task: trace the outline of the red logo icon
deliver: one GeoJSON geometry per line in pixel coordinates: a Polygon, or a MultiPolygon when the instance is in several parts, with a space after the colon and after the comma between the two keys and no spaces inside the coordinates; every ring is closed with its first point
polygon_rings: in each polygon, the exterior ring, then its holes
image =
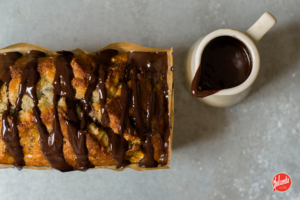
{"type": "Polygon", "coordinates": [[[273,186],[273,192],[277,191],[276,190],[280,192],[284,192],[288,190],[290,188],[291,184],[291,179],[287,174],[283,173],[278,173],[280,174],[275,175],[272,182],[273,186]]]}

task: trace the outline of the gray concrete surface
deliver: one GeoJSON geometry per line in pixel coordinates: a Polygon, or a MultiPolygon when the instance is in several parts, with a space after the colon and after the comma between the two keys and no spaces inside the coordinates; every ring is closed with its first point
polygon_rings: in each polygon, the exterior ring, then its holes
{"type": "Polygon", "coordinates": [[[175,0],[162,1],[131,0],[125,1],[117,0],[97,1],[90,0],[58,1],[43,1],[37,0],[0,2],[1,13],[0,48],[19,42],[33,43],[54,50],[81,48],[92,51],[102,48],[110,43],[123,41],[136,43],[140,45],[161,48],[174,47],[175,89],[175,123],[173,155],[169,170],[138,172],[129,169],[121,173],[112,171],[96,170],[85,172],[60,173],[56,171],[42,171],[6,169],[0,171],[0,199],[7,200],[21,199],[25,200],[40,199],[54,200],[61,199],[200,199],[208,200],[217,199],[228,199],[233,200],[246,199],[265,200],[282,199],[295,200],[300,198],[300,159],[299,155],[300,113],[300,0],[193,0],[187,1],[175,0]],[[224,109],[219,109],[205,106],[192,97],[183,85],[183,62],[189,46],[201,36],[219,28],[233,28],[243,32],[256,21],[266,11],[270,11],[278,20],[278,24],[257,44],[261,57],[261,71],[250,95],[240,104],[224,109]],[[292,187],[285,193],[273,192],[271,183],[273,176],[280,172],[288,173],[292,180],[292,187]]]}

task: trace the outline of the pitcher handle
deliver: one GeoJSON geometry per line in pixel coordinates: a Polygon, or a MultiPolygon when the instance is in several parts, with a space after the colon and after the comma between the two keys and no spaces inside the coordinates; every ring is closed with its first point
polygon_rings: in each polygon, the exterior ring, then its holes
{"type": "Polygon", "coordinates": [[[275,25],[277,21],[275,17],[269,13],[267,12],[265,12],[247,31],[244,33],[247,35],[252,39],[255,44],[257,44],[262,37],[275,25]]]}

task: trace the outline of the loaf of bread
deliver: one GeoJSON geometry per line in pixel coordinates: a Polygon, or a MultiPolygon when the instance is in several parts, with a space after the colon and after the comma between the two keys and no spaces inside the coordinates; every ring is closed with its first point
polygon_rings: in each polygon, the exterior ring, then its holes
{"type": "Polygon", "coordinates": [[[122,170],[128,167],[140,171],[153,169],[168,168],[170,160],[172,143],[174,106],[172,49],[155,49],[143,47],[130,43],[115,43],[93,53],[89,53],[80,49],[69,51],[51,51],[41,47],[24,43],[20,43],[0,50],[0,116],[1,120],[0,149],[0,168],[15,167],[19,169],[25,168],[38,169],[55,169],[65,172],[75,170],[84,171],[88,169],[103,168],[118,170],[122,170]]]}

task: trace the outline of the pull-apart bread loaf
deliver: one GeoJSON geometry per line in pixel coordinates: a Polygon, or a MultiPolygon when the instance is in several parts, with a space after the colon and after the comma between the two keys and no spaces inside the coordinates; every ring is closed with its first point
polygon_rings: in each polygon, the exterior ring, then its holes
{"type": "Polygon", "coordinates": [[[115,43],[93,53],[89,53],[79,49],[71,51],[51,51],[42,47],[21,43],[0,50],[0,120],[1,133],[0,138],[0,168],[14,167],[18,168],[49,169],[53,168],[63,172],[75,170],[84,171],[91,168],[104,168],[116,170],[122,170],[127,167],[137,170],[145,170],[167,168],[170,162],[173,128],[173,108],[174,104],[173,87],[173,72],[172,49],[155,49],[143,47],[130,43],[115,43]]]}

